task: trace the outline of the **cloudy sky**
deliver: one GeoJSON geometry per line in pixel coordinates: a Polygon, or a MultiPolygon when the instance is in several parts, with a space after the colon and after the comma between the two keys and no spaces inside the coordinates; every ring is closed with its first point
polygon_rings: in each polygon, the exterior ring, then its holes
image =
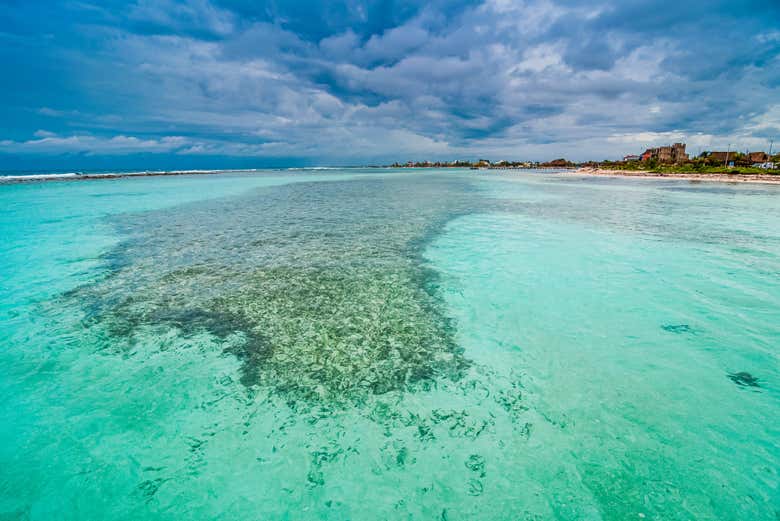
{"type": "Polygon", "coordinates": [[[769,140],[780,135],[780,1],[622,0],[371,1],[139,0],[0,0],[0,169],[43,168],[193,168],[363,164],[412,159],[548,159],[561,156],[576,160],[612,158],[678,140],[687,141],[690,152],[720,148],[767,149],[769,140]]]}

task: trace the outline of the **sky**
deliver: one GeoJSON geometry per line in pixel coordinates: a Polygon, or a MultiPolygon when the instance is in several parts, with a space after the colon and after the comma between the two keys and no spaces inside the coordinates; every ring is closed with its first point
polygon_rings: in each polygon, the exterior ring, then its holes
{"type": "Polygon", "coordinates": [[[32,169],[237,168],[284,166],[385,164],[393,161],[474,159],[545,160],[562,157],[578,161],[614,158],[677,141],[687,142],[689,152],[726,149],[768,150],[770,139],[780,138],[780,0],[683,0],[486,0],[291,1],[233,0],[0,0],[0,170],[32,169]]]}

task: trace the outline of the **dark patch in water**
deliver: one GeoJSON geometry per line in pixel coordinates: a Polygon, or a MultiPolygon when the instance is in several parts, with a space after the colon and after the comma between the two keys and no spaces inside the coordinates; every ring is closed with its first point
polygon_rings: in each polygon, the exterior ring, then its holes
{"type": "MultiPolygon", "coordinates": [[[[109,338],[103,343],[111,349],[128,344],[145,328],[170,328],[185,336],[206,332],[225,342],[225,349],[242,361],[242,384],[270,387],[293,402],[362,402],[366,397],[397,390],[426,388],[439,377],[458,381],[469,364],[454,339],[455,325],[445,314],[436,273],[426,267],[420,253],[450,219],[476,211],[509,209],[515,203],[485,199],[464,179],[427,176],[413,179],[381,179],[293,184],[256,191],[244,196],[202,202],[164,210],[120,216],[116,227],[128,238],[104,258],[110,273],[103,279],[66,294],[65,298],[76,299],[88,314],[84,325],[109,338]]],[[[459,420],[451,428],[474,438],[486,427],[459,420]]]]}
{"type": "Polygon", "coordinates": [[[751,374],[747,372],[738,372],[736,373],[728,373],[727,377],[740,387],[746,387],[759,388],[762,386],[759,384],[760,380],[751,374]]]}
{"type": "Polygon", "coordinates": [[[484,485],[480,480],[476,479],[470,479],[468,483],[468,489],[467,493],[471,496],[481,496],[484,490],[484,485]]]}
{"type": "Polygon", "coordinates": [[[397,453],[396,458],[396,463],[398,467],[405,467],[408,456],[408,450],[406,447],[402,447],[397,453]]]}
{"type": "Polygon", "coordinates": [[[660,326],[665,331],[677,334],[690,333],[694,331],[692,327],[687,324],[668,324],[660,326]]]}
{"type": "Polygon", "coordinates": [[[141,493],[147,502],[151,501],[161,486],[170,479],[161,478],[157,478],[144,481],[138,485],[138,489],[141,493]]]}
{"type": "Polygon", "coordinates": [[[486,476],[485,467],[485,458],[481,456],[476,454],[471,454],[465,463],[465,466],[472,472],[476,473],[480,478],[484,478],[486,476]]]}

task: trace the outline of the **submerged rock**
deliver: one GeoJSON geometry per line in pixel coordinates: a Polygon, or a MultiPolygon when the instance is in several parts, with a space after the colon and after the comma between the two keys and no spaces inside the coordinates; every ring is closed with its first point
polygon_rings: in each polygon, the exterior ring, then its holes
{"type": "Polygon", "coordinates": [[[742,387],[752,387],[757,388],[761,387],[759,383],[759,379],[747,372],[738,372],[736,373],[728,373],[727,377],[739,386],[742,387]]]}
{"type": "Polygon", "coordinates": [[[679,334],[686,333],[690,333],[694,331],[688,324],[668,324],[660,326],[662,329],[668,332],[679,334]]]}

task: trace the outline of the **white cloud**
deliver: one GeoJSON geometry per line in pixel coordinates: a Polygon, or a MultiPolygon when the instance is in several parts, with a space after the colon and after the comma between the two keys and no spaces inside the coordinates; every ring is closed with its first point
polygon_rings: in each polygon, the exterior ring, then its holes
{"type": "Polygon", "coordinates": [[[47,131],[39,130],[34,134],[38,138],[26,141],[15,141],[7,140],[0,142],[0,150],[5,152],[21,154],[47,154],[84,153],[93,155],[100,154],[127,154],[143,152],[169,152],[177,150],[186,144],[186,139],[179,136],[168,136],[157,139],[142,139],[131,136],[119,135],[112,137],[104,137],[89,135],[79,135],[61,136],[47,131]]]}
{"type": "Polygon", "coordinates": [[[128,17],[133,20],[155,24],[161,27],[178,30],[200,30],[222,35],[228,34],[233,31],[234,17],[229,11],[217,8],[207,0],[186,0],[182,1],[164,0],[136,0],[135,4],[130,7],[128,17]]]}

